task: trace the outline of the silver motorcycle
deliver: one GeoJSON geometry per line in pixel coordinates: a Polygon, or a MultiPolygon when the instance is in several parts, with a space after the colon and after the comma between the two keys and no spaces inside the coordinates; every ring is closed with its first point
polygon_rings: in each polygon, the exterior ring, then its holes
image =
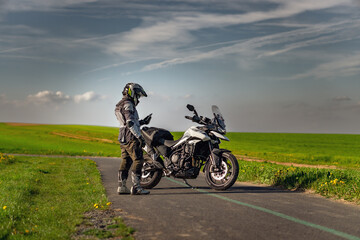
{"type": "Polygon", "coordinates": [[[199,126],[193,126],[186,130],[182,137],[178,140],[174,140],[172,134],[165,129],[152,127],[143,127],[141,130],[146,143],[144,149],[147,153],[144,155],[145,161],[142,169],[141,186],[144,188],[150,189],[156,186],[160,181],[163,176],[183,179],[186,184],[191,187],[185,179],[193,179],[197,178],[201,170],[205,173],[205,178],[207,183],[212,189],[219,190],[225,190],[231,187],[235,182],[238,176],[239,170],[238,162],[235,156],[228,150],[219,148],[220,140],[229,141],[229,139],[225,136],[226,132],[226,128],[224,119],[218,107],[212,105],[213,119],[201,116],[199,116],[193,105],[188,104],[187,107],[189,111],[193,112],[193,116],[185,116],[185,118],[199,124],[199,126]]]}

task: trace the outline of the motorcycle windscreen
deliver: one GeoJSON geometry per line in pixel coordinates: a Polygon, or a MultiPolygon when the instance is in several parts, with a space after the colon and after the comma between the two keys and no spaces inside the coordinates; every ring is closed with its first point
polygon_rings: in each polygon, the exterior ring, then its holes
{"type": "Polygon", "coordinates": [[[218,124],[222,129],[226,130],[226,127],[225,122],[223,116],[220,111],[218,107],[215,105],[212,106],[212,111],[216,120],[218,124]]]}

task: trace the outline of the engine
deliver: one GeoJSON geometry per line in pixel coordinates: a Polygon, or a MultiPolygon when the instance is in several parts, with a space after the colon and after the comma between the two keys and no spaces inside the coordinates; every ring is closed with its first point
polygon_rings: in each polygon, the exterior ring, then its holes
{"type": "Polygon", "coordinates": [[[182,154],[178,152],[176,152],[172,154],[170,158],[172,163],[176,166],[178,166],[179,160],[180,160],[182,156],[181,156],[182,154]]]}
{"type": "Polygon", "coordinates": [[[176,177],[192,178],[196,178],[199,172],[199,168],[194,166],[193,165],[193,156],[194,146],[190,144],[185,144],[179,149],[171,154],[170,159],[174,166],[174,170],[177,171],[176,177]]]}
{"type": "Polygon", "coordinates": [[[194,145],[186,144],[172,154],[170,157],[171,162],[177,167],[180,168],[178,169],[185,167],[183,168],[187,169],[192,167],[192,160],[194,147],[192,146],[194,145]]]}

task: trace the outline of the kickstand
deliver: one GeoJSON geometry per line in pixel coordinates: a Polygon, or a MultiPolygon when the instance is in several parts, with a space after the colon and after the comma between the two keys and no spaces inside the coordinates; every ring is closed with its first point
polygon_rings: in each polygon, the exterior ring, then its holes
{"type": "Polygon", "coordinates": [[[183,182],[189,187],[193,189],[196,189],[196,187],[194,187],[187,182],[186,179],[183,179],[183,182]]]}

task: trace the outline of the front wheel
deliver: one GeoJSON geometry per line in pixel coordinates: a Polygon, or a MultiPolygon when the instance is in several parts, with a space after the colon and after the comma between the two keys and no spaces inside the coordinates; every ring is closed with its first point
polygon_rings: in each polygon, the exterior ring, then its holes
{"type": "Polygon", "coordinates": [[[221,160],[220,169],[216,170],[215,166],[210,163],[205,166],[205,178],[208,185],[212,188],[216,190],[225,190],[231,187],[235,182],[238,176],[239,172],[239,167],[238,162],[235,156],[232,154],[228,152],[224,152],[221,157],[221,160]]]}

